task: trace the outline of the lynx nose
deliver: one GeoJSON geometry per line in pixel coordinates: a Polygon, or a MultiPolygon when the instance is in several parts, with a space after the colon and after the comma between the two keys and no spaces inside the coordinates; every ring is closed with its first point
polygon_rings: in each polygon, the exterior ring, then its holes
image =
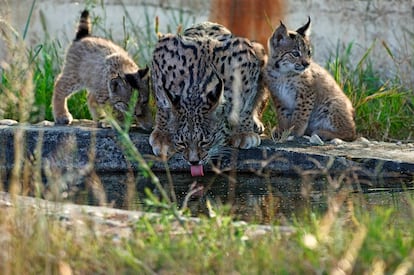
{"type": "Polygon", "coordinates": [[[310,64],[310,62],[306,60],[302,60],[302,64],[306,69],[310,64]]]}
{"type": "Polygon", "coordinates": [[[200,163],[200,158],[196,150],[193,149],[193,150],[190,149],[188,153],[188,159],[187,159],[191,166],[192,165],[199,165],[200,163]]]}

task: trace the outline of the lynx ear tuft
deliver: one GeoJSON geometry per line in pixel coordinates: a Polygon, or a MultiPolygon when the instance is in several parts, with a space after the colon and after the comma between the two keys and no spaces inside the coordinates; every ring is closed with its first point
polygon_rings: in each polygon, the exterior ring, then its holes
{"type": "Polygon", "coordinates": [[[296,30],[297,33],[304,37],[310,35],[310,28],[311,20],[310,16],[308,16],[308,20],[306,24],[296,30]]]}

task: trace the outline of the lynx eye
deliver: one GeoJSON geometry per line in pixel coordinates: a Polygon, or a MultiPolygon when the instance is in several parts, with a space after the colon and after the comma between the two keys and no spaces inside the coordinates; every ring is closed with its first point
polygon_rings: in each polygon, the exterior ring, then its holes
{"type": "Polygon", "coordinates": [[[198,144],[199,147],[203,148],[209,145],[209,142],[205,141],[200,141],[198,144]]]}
{"type": "Polygon", "coordinates": [[[176,144],[176,148],[177,147],[181,149],[186,148],[186,144],[183,142],[177,142],[176,144]]]}
{"type": "Polygon", "coordinates": [[[301,55],[299,51],[295,51],[291,52],[292,56],[295,57],[300,57],[300,55],[301,55]]]}

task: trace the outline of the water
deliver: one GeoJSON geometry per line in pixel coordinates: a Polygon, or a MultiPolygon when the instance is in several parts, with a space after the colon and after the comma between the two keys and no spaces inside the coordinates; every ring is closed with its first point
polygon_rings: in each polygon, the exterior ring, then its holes
{"type": "MultiPolygon", "coordinates": [[[[287,177],[280,175],[272,175],[260,176],[252,174],[241,174],[223,173],[219,175],[209,174],[200,178],[191,177],[190,173],[175,173],[170,176],[161,172],[158,176],[170,199],[177,203],[177,207],[190,211],[192,216],[209,215],[209,208],[232,215],[235,219],[263,223],[269,223],[273,221],[290,220],[294,217],[299,218],[313,213],[322,215],[328,208],[329,200],[338,196],[344,191],[347,195],[346,202],[353,202],[356,208],[364,210],[372,209],[377,206],[382,207],[393,207],[400,210],[398,214],[402,217],[410,217],[411,206],[414,202],[414,192],[413,181],[409,179],[384,179],[380,180],[354,179],[331,176],[309,176],[287,177]]],[[[141,176],[120,174],[104,174],[99,176],[101,189],[97,187],[97,181],[85,181],[76,192],[70,194],[69,199],[77,203],[97,205],[100,203],[99,199],[105,193],[104,200],[112,206],[119,208],[156,211],[160,208],[150,207],[145,202],[149,191],[156,197],[161,199],[161,192],[147,179],[141,176]]]]}

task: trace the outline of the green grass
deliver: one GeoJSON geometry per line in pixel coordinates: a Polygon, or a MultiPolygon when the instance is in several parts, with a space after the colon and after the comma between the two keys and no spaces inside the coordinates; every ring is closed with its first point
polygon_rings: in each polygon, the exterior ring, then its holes
{"type": "MultiPolygon", "coordinates": [[[[414,130],[414,122],[412,118],[414,114],[414,92],[408,88],[404,87],[401,80],[398,75],[391,79],[386,79],[374,68],[370,59],[370,52],[377,42],[374,42],[361,58],[356,65],[352,66],[350,61],[352,52],[353,45],[351,42],[343,53],[337,53],[327,65],[335,79],[339,83],[351,100],[356,110],[356,118],[357,132],[364,137],[387,141],[402,140],[413,140],[414,130]]],[[[393,60],[392,53],[384,42],[382,45],[389,58],[393,60]]]]}
{"type": "MultiPolygon", "coordinates": [[[[186,209],[180,209],[163,188],[129,138],[127,126],[123,130],[114,120],[110,120],[119,134],[119,141],[129,161],[139,163],[141,168],[157,187],[160,196],[148,195],[147,207],[162,209],[157,216],[145,215],[138,219],[130,219],[122,215],[98,215],[94,217],[108,217],[98,221],[87,211],[83,214],[70,215],[61,205],[42,207],[42,202],[23,205],[19,199],[12,200],[13,206],[0,204],[0,229],[1,235],[0,268],[6,274],[34,274],[72,272],[76,274],[248,274],[341,274],[410,274],[414,271],[414,196],[408,192],[403,197],[405,210],[403,215],[399,205],[383,205],[373,206],[362,194],[354,193],[344,184],[336,183],[345,187],[330,193],[326,198],[328,206],[325,212],[304,211],[286,219],[270,218],[266,231],[257,231],[257,225],[236,223],[228,208],[207,203],[211,214],[196,220],[185,217],[186,209]],[[125,225],[120,227],[108,225],[111,218],[117,220],[125,225]],[[286,234],[279,230],[281,225],[290,227],[290,233],[286,234]],[[131,229],[130,234],[121,234],[127,227],[131,229]]],[[[346,178],[339,177],[330,181],[341,180],[347,182],[346,178]]]]}
{"type": "MultiPolygon", "coordinates": [[[[406,275],[414,272],[414,215],[397,224],[394,218],[398,211],[394,209],[376,208],[366,212],[366,208],[351,209],[349,203],[341,205],[334,217],[328,215],[302,217],[291,225],[295,232],[288,235],[281,233],[276,227],[264,234],[252,235],[254,226],[234,224],[231,218],[218,212],[215,218],[203,218],[197,223],[187,220],[179,224],[172,213],[167,211],[157,217],[144,217],[130,224],[132,231],[132,237],[124,238],[117,236],[118,230],[108,230],[105,226],[97,224],[86,214],[71,223],[52,215],[47,215],[32,208],[18,207],[14,208],[0,207],[0,230],[2,234],[2,250],[0,254],[0,266],[5,274],[21,274],[58,273],[64,266],[76,274],[224,274],[237,272],[241,274],[332,274],[341,269],[350,274],[392,274],[400,269],[407,268],[406,275]]],[[[413,203],[411,198],[411,214],[414,210],[413,203]]]]}
{"type": "MultiPolygon", "coordinates": [[[[401,208],[389,205],[373,207],[365,199],[346,190],[332,192],[326,198],[328,206],[325,213],[316,213],[309,210],[288,219],[271,219],[267,221],[272,229],[265,234],[255,235],[251,234],[253,225],[236,224],[229,206],[208,206],[213,215],[209,218],[203,217],[197,222],[181,219],[183,213],[189,213],[188,209],[178,209],[176,203],[161,185],[129,138],[126,125],[123,129],[113,121],[113,126],[119,133],[119,140],[129,161],[139,163],[143,173],[156,185],[161,198],[149,195],[144,209],[161,209],[159,217],[145,217],[128,224],[132,229],[132,236],[126,237],[118,236],[118,228],[107,229],[103,224],[96,224],[87,213],[68,223],[65,218],[16,203],[13,207],[0,203],[0,269],[5,274],[57,274],[69,270],[76,274],[224,274],[230,273],[253,274],[334,274],[342,270],[347,274],[409,274],[414,272],[414,198],[407,194],[404,198],[405,216],[401,216],[401,208]],[[278,225],[289,225],[295,232],[287,236],[278,230],[278,225]]],[[[412,140],[414,93],[404,87],[398,77],[386,80],[371,66],[369,49],[356,66],[351,66],[352,43],[346,51],[335,55],[327,66],[356,106],[358,133],[369,138],[384,140],[412,140]]],[[[45,119],[52,120],[50,101],[53,90],[53,83],[62,66],[64,50],[59,41],[48,39],[34,48],[27,48],[25,41],[27,28],[20,37],[10,26],[0,24],[0,31],[9,37],[11,54],[17,58],[1,70],[0,101],[1,117],[33,122],[45,119]]],[[[155,34],[152,17],[148,15],[145,28],[133,28],[133,18],[126,13],[124,23],[124,39],[118,42],[129,50],[142,66],[147,64],[155,41],[155,34]]],[[[15,177],[10,189],[12,194],[24,194],[21,186],[41,186],[41,171],[37,171],[34,184],[30,175],[40,162],[41,157],[26,159],[23,146],[17,147],[15,177]]],[[[75,118],[89,118],[84,92],[71,97],[69,107],[75,118]]],[[[265,125],[275,124],[271,105],[265,115],[265,125]]],[[[105,18],[95,17],[95,27],[97,32],[105,18]]],[[[173,15],[177,23],[188,24],[180,15],[173,15]]],[[[91,0],[91,8],[100,8],[91,0]]],[[[112,36],[109,29],[107,37],[112,36]]]]}
{"type": "MultiPolygon", "coordinates": [[[[351,59],[353,47],[352,43],[342,52],[337,51],[326,66],[350,98],[356,109],[356,121],[358,134],[370,139],[390,141],[399,140],[406,141],[413,140],[414,130],[414,123],[412,119],[414,115],[414,92],[403,85],[400,77],[396,75],[391,79],[387,79],[373,67],[370,57],[372,45],[360,59],[356,65],[351,65],[351,59]]],[[[53,120],[51,109],[51,99],[54,81],[62,66],[65,50],[58,41],[50,39],[48,35],[43,43],[33,48],[27,48],[23,54],[32,69],[34,88],[34,102],[28,119],[31,123],[43,120],[53,120]]],[[[156,42],[156,36],[155,17],[147,12],[143,26],[137,26],[132,17],[124,6],[125,14],[122,22],[123,30],[123,38],[116,42],[128,50],[141,67],[149,64],[152,50],[156,42]]],[[[105,29],[105,23],[107,16],[104,4],[93,1],[87,1],[87,7],[92,10],[93,31],[110,39],[114,36],[111,29],[105,29]],[[93,14],[96,9],[104,10],[103,15],[99,16],[93,14]]],[[[70,110],[75,118],[90,118],[86,102],[86,92],[81,92],[71,97],[68,104],[70,110]]],[[[182,12],[172,13],[168,19],[175,25],[167,29],[173,32],[181,25],[185,27],[192,23],[197,19],[185,17],[182,12]]],[[[2,109],[1,117],[6,118],[19,119],[19,112],[14,101],[8,102],[2,109]]],[[[277,123],[270,103],[264,115],[264,123],[269,129],[277,123]]],[[[12,85],[18,85],[9,80],[8,71],[2,70],[1,75],[1,81],[2,90],[7,89],[16,92],[12,85]]],[[[392,52],[383,42],[384,51],[390,59],[394,59],[392,52]]],[[[47,25],[43,24],[44,32],[48,34],[47,25]]],[[[23,42],[28,29],[26,28],[22,37],[23,42]]],[[[32,20],[30,15],[28,21],[32,20]]]]}

